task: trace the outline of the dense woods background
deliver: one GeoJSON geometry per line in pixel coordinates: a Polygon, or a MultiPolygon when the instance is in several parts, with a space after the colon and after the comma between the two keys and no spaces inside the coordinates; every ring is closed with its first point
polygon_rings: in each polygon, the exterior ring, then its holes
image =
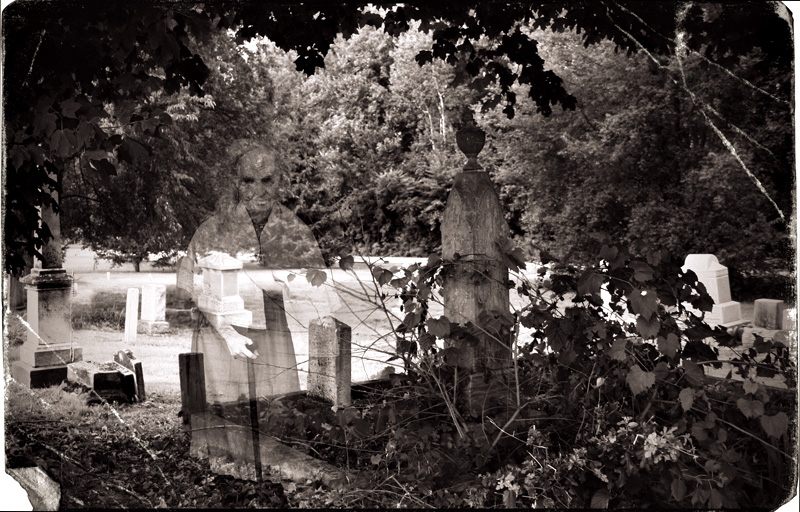
{"type": "MultiPolygon", "coordinates": [[[[713,253],[732,270],[735,289],[753,272],[789,270],[792,251],[788,226],[794,206],[791,48],[786,27],[769,6],[694,4],[682,16],[692,38],[707,37],[687,51],[671,51],[676,40],[642,17],[660,10],[678,16],[677,4],[642,5],[635,2],[609,5],[618,11],[603,21],[585,4],[564,4],[564,20],[576,19],[577,30],[548,11],[514,21],[515,31],[533,41],[533,54],[553,76],[538,76],[534,84],[480,78],[460,60],[443,61],[435,50],[444,30],[430,21],[442,13],[423,12],[425,31],[412,18],[405,31],[374,27],[361,21],[336,37],[320,65],[287,48],[287,32],[275,32],[281,47],[256,34],[277,28],[219,23],[217,29],[204,31],[175,15],[176,24],[203,36],[179,39],[191,52],[153,36],[145,42],[156,63],[181,53],[184,67],[167,66],[163,89],[117,78],[134,102],[117,93],[100,102],[108,115],[98,121],[109,147],[74,151],[82,131],[54,130],[48,142],[55,146],[62,198],[62,229],[68,240],[84,242],[104,256],[120,261],[140,261],[156,253],[168,257],[182,249],[200,221],[212,212],[219,195],[233,175],[233,159],[243,146],[256,142],[275,146],[291,184],[283,201],[313,227],[328,258],[352,251],[384,255],[426,255],[439,249],[439,223],[453,175],[464,162],[454,143],[466,107],[472,107],[489,140],[479,159],[496,183],[515,242],[533,259],[554,257],[576,265],[587,263],[606,240],[641,248],[665,248],[677,255],[713,253]],[[614,19],[624,15],[637,31],[626,32],[614,19]]],[[[63,118],[86,115],[81,98],[62,107],[63,118]]],[[[474,39],[473,52],[496,48],[496,40],[485,35],[474,39]]],[[[493,58],[514,69],[514,53],[503,38],[505,56],[493,58]]],[[[11,146],[10,157],[14,165],[34,157],[11,146]]],[[[257,18],[243,7],[232,20],[257,18]]],[[[52,113],[35,125],[41,129],[58,117],[52,113]]],[[[11,199],[28,196],[11,188],[11,199]]]]}

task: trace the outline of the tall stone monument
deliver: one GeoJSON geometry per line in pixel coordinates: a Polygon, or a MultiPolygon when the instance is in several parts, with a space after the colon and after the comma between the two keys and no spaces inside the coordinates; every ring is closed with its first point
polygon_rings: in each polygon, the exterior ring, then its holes
{"type": "Polygon", "coordinates": [[[20,360],[13,363],[11,369],[12,378],[30,387],[46,387],[58,384],[67,378],[67,364],[82,360],[82,349],[73,345],[71,341],[71,300],[73,279],[62,267],[60,225],[58,214],[48,205],[41,209],[41,218],[47,225],[54,237],[42,248],[42,260],[35,262],[30,274],[20,280],[26,285],[27,301],[27,321],[30,326],[25,342],[20,349],[20,360]]]}
{"type": "Polygon", "coordinates": [[[731,327],[743,322],[741,312],[740,303],[732,301],[727,267],[720,264],[716,256],[712,254],[689,254],[686,259],[682,271],[692,270],[697,275],[698,279],[705,287],[714,302],[713,310],[706,314],[705,320],[710,325],[720,325],[724,327],[731,327]]]}
{"type": "Polygon", "coordinates": [[[482,170],[476,159],[485,142],[485,133],[472,122],[457,133],[458,146],[468,159],[463,171],[455,176],[442,221],[442,256],[445,261],[451,261],[455,264],[446,274],[443,290],[444,312],[449,320],[461,324],[470,322],[479,328],[478,340],[456,340],[448,342],[459,349],[458,367],[467,371],[466,385],[462,388],[471,413],[476,414],[497,405],[498,398],[507,396],[512,386],[509,380],[513,364],[510,336],[485,329],[486,315],[509,312],[508,268],[503,264],[498,242],[509,234],[498,196],[487,172],[482,170]]]}

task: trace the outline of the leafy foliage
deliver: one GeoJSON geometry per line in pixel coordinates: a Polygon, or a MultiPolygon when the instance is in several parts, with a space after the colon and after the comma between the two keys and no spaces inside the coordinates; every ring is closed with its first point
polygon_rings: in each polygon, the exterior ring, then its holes
{"type": "MultiPolygon", "coordinates": [[[[438,216],[443,206],[449,176],[459,160],[450,137],[462,107],[481,103],[486,116],[541,113],[556,116],[551,107],[580,108],[581,118],[595,128],[599,119],[578,102],[601,90],[591,78],[577,84],[570,81],[570,66],[551,68],[550,44],[538,30],[578,34],[584,47],[607,41],[630,55],[644,48],[665,70],[672,66],[666,56],[676,54],[676,32],[685,30],[687,47],[697,54],[702,74],[689,73],[689,86],[726,121],[728,136],[757,142],[759,149],[746,164],[767,169],[779,162],[774,189],[762,172],[771,194],[792,188],[786,148],[792,139],[771,107],[737,111],[738,100],[726,103],[724,97],[782,98],[791,57],[788,30],[770,7],[747,3],[690,6],[677,16],[674,4],[620,1],[595,4],[510,3],[406,4],[377,9],[356,4],[289,5],[265,2],[208,3],[201,6],[91,2],[66,10],[37,2],[16,2],[4,16],[6,90],[8,204],[5,235],[8,269],[21,269],[24,253],[34,254],[51,235],[47,226],[38,227],[35,207],[55,202],[49,191],[60,190],[72,165],[100,180],[114,177],[120,163],[143,167],[148,158],[171,164],[156,167],[177,177],[170,204],[183,206],[168,216],[171,239],[180,240],[214,205],[213,185],[223,183],[230,169],[220,158],[231,135],[270,139],[268,132],[289,136],[296,208],[316,227],[328,255],[341,254],[343,231],[357,247],[421,254],[437,249],[438,216]],[[242,55],[213,41],[230,28],[241,42],[260,36],[270,37],[280,52],[290,52],[294,67],[309,76],[323,66],[340,75],[336,96],[318,94],[315,105],[340,107],[345,114],[319,119],[298,108],[295,84],[281,56],[280,73],[269,77],[242,62],[242,55]],[[166,107],[187,104],[209,92],[215,98],[214,116],[198,116],[196,128],[172,127],[181,114],[166,107]],[[357,56],[351,77],[346,59],[331,56],[337,45],[357,54],[375,41],[376,28],[385,36],[374,57],[357,56]],[[359,233],[362,208],[378,211],[381,230],[359,233]],[[277,80],[276,113],[294,118],[282,126],[267,106],[272,102],[269,79],[277,80]],[[750,87],[718,87],[718,78],[734,74],[746,79],[750,87]],[[328,140],[314,133],[324,127],[345,129],[328,140]],[[730,27],[744,23],[757,28],[731,38],[730,27]],[[388,62],[401,53],[422,68],[388,62]],[[751,123],[766,127],[764,136],[740,130],[751,123]],[[702,97],[706,91],[725,93],[713,98],[702,97]],[[324,188],[331,177],[338,191],[324,188]],[[363,192],[378,184],[378,194],[363,192]],[[175,102],[166,98],[174,94],[184,96],[175,102]],[[373,110],[362,112],[365,101],[373,110]]],[[[598,189],[587,211],[569,211],[538,201],[523,208],[531,190],[546,190],[524,173],[501,181],[514,232],[562,254],[575,249],[585,258],[593,252],[553,226],[591,225],[595,233],[623,234],[630,240],[663,241],[677,253],[676,233],[691,227],[692,213],[665,224],[661,200],[688,196],[668,188],[666,194],[637,194],[632,204],[589,179],[580,184],[598,189]],[[544,212],[558,212],[554,222],[531,222],[544,212]]],[[[732,225],[726,211],[740,190],[738,185],[725,194],[703,188],[685,204],[676,205],[684,211],[719,202],[718,232],[687,238],[719,240],[711,249],[728,263],[751,254],[727,254],[729,237],[752,225],[742,247],[763,247],[773,219],[750,209],[741,219],[759,221],[732,225]]],[[[657,111],[608,117],[606,147],[638,126],[674,122],[660,117],[657,111]]],[[[566,138],[548,148],[549,162],[570,151],[590,155],[597,141],[566,138]]],[[[670,169],[645,153],[632,152],[653,166],[631,166],[632,158],[612,162],[610,168],[653,177],[652,168],[670,169]]],[[[690,129],[691,146],[704,153],[705,132],[690,129]]],[[[662,148],[669,137],[637,141],[644,148],[662,148]]],[[[729,163],[709,162],[708,172],[731,174],[729,163]]],[[[676,102],[679,125],[689,108],[685,99],[676,102]]],[[[511,153],[498,158],[507,163],[528,159],[511,153]]],[[[783,195],[776,202],[786,211],[791,198],[783,195]]],[[[658,134],[684,134],[686,130],[658,129],[658,134]]],[[[530,140],[509,141],[519,147],[530,147],[530,140]]],[[[558,176],[570,175],[569,169],[553,168],[558,176]]],[[[628,83],[626,69],[622,80],[603,83],[628,83]]],[[[545,197],[564,197],[557,189],[545,197]]],[[[642,97],[655,97],[642,87],[642,97]]]]}
{"type": "Polygon", "coordinates": [[[654,251],[640,259],[621,247],[605,245],[601,250],[598,264],[582,269],[540,267],[541,280],[535,285],[520,275],[514,278],[516,292],[526,300],[513,312],[483,318],[481,326],[454,324],[445,317],[429,317],[429,302],[445,293],[447,269],[456,263],[432,256],[426,264],[400,269],[372,268],[377,284],[389,284],[403,302],[405,317],[398,329],[397,356],[405,362],[407,376],[398,376],[397,383],[413,383],[439,396],[441,410],[460,436],[477,427],[485,441],[476,445],[481,462],[460,470],[482,475],[481,506],[496,504],[555,507],[642,506],[655,500],[673,507],[711,507],[760,506],[778,503],[790,493],[790,415],[796,406],[796,367],[789,356],[788,347],[779,341],[757,341],[752,348],[736,351],[728,361],[743,380],[721,380],[705,376],[703,366],[721,367],[718,347],[736,347],[737,341],[721,328],[710,328],[702,319],[713,303],[693,272],[685,272],[665,251],[654,251]],[[448,402],[462,384],[456,371],[464,340],[488,331],[500,336],[510,331],[519,343],[510,401],[501,397],[483,416],[469,420],[460,401],[448,402]],[[752,376],[784,376],[788,390],[772,389],[754,380],[752,376]],[[521,452],[520,437],[528,446],[521,452]]]}

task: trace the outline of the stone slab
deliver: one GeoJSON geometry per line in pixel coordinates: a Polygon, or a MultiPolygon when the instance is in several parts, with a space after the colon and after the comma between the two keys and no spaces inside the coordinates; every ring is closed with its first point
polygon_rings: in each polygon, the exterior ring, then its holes
{"type": "Polygon", "coordinates": [[[21,361],[15,361],[11,366],[11,376],[18,382],[30,388],[41,388],[59,385],[68,378],[67,365],[36,368],[28,365],[21,361]]]}
{"type": "Polygon", "coordinates": [[[165,320],[166,298],[166,286],[159,284],[146,284],[142,286],[141,305],[141,314],[140,321],[162,322],[165,320]]]}
{"type": "Polygon", "coordinates": [[[142,363],[133,354],[130,350],[126,350],[117,352],[114,357],[114,361],[123,366],[134,373],[136,384],[136,395],[137,401],[142,402],[146,400],[145,384],[144,381],[142,363]]]}
{"type": "Polygon", "coordinates": [[[75,382],[94,390],[101,397],[108,400],[125,398],[128,402],[132,402],[136,395],[136,388],[135,373],[116,362],[96,363],[89,361],[83,361],[68,365],[68,381],[75,382]]]}
{"type": "MultiPolygon", "coordinates": [[[[190,455],[199,458],[208,458],[213,471],[249,480],[255,480],[253,445],[253,433],[249,427],[237,425],[211,413],[196,413],[191,416],[191,440],[190,455]]],[[[262,465],[283,478],[302,483],[309,481],[319,481],[330,488],[339,488],[348,482],[349,476],[347,472],[283,444],[269,436],[261,435],[259,440],[262,465]]]]}
{"type": "Polygon", "coordinates": [[[16,480],[27,493],[30,504],[33,510],[50,511],[56,511],[60,509],[61,495],[61,489],[59,484],[48,475],[40,466],[22,468],[6,469],[7,473],[16,480]]]}
{"type": "Polygon", "coordinates": [[[26,364],[35,368],[53,366],[65,365],[82,360],[82,348],[63,344],[49,347],[38,346],[33,349],[26,343],[20,350],[20,360],[26,364]]]}
{"type": "Polygon", "coordinates": [[[714,304],[712,311],[706,314],[705,319],[708,324],[712,326],[717,325],[721,325],[726,327],[730,327],[742,322],[741,307],[740,303],[733,301],[729,301],[724,303],[714,304]]]}
{"type": "MultiPolygon", "coordinates": [[[[780,341],[793,349],[794,342],[788,331],[768,329],[749,326],[741,328],[741,345],[734,347],[719,347],[719,360],[730,360],[745,352],[754,345],[756,335],[760,336],[766,340],[780,341]]],[[[736,365],[724,363],[721,368],[714,368],[709,365],[704,365],[705,374],[712,377],[721,378],[728,378],[728,374],[731,374],[730,379],[737,380],[743,380],[742,376],[736,372],[736,365]]],[[[762,384],[773,387],[783,389],[787,387],[784,377],[780,375],[772,377],[757,377],[755,368],[750,368],[748,377],[762,384]]],[[[764,358],[766,354],[761,354],[755,359],[758,361],[764,358]]],[[[709,343],[713,344],[713,340],[709,343]]]]}
{"type": "Polygon", "coordinates": [[[216,327],[230,324],[240,326],[248,326],[252,324],[252,312],[247,310],[242,310],[225,314],[215,313],[203,310],[203,313],[207,321],[212,325],[216,327]]]}
{"type": "Polygon", "coordinates": [[[772,299],[757,299],[754,304],[754,313],[753,326],[768,329],[780,329],[782,326],[785,307],[784,301],[772,299]]]}
{"type": "Polygon", "coordinates": [[[150,335],[163,334],[169,331],[170,326],[169,322],[163,321],[155,321],[139,320],[137,327],[137,334],[143,334],[150,335]]]}
{"type": "Polygon", "coordinates": [[[139,288],[129,288],[127,292],[126,308],[125,321],[124,340],[127,343],[135,342],[137,337],[138,312],[139,292],[139,288]]]}

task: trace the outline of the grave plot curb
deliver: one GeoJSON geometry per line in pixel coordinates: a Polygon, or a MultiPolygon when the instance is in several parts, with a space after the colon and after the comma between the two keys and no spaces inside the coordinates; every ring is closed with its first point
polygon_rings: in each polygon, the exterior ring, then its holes
{"type": "MultiPolygon", "coordinates": [[[[215,472],[250,480],[255,480],[252,433],[249,428],[235,424],[211,413],[194,413],[191,418],[192,429],[190,455],[194,457],[208,459],[215,472]]],[[[301,483],[309,481],[318,481],[332,489],[344,488],[351,479],[349,473],[283,444],[271,437],[261,435],[259,443],[262,466],[282,478],[301,483]]]]}

